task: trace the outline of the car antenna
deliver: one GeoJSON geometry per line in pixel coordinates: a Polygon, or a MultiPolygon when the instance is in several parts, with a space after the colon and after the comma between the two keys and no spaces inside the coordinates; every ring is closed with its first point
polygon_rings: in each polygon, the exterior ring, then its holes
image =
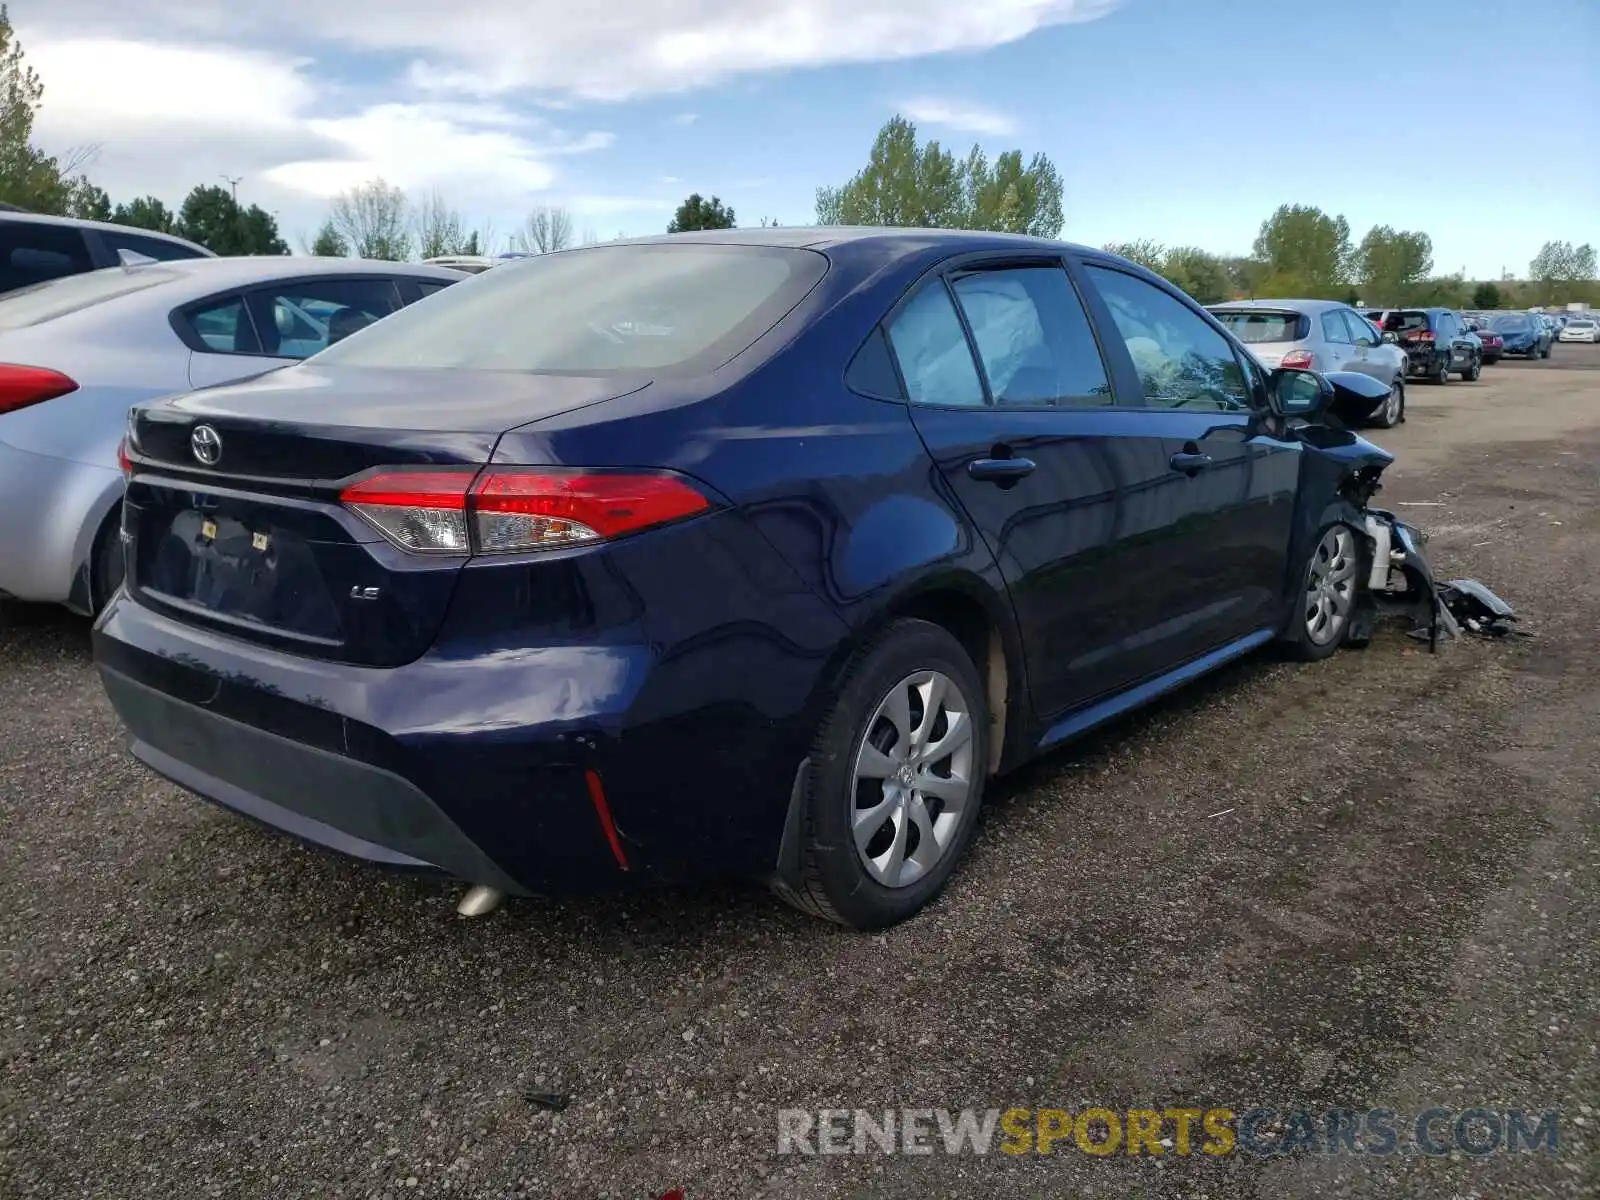
{"type": "Polygon", "coordinates": [[[119,265],[125,270],[129,270],[135,267],[156,264],[158,260],[135,251],[124,248],[118,250],[119,265]]]}

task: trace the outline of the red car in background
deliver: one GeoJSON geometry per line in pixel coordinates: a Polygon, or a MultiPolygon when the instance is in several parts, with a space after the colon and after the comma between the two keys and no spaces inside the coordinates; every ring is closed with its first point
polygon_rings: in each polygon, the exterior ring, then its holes
{"type": "Polygon", "coordinates": [[[1471,328],[1471,332],[1482,342],[1482,361],[1484,365],[1492,364],[1498,361],[1504,352],[1504,342],[1501,335],[1483,326],[1479,325],[1471,328]]]}

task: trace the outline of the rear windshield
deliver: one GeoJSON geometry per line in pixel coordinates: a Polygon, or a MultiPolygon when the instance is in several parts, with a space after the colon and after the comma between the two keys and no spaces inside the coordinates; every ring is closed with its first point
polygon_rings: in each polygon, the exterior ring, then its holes
{"type": "Polygon", "coordinates": [[[1490,322],[1490,328],[1500,331],[1517,331],[1527,329],[1530,325],[1530,321],[1527,316],[1515,314],[1510,314],[1496,317],[1490,322]]]}
{"type": "Polygon", "coordinates": [[[0,295],[0,329],[13,329],[34,325],[73,313],[111,299],[182,278],[177,272],[142,266],[137,269],[109,268],[52,280],[0,295]]]}
{"type": "Polygon", "coordinates": [[[1309,319],[1296,312],[1268,312],[1252,310],[1225,310],[1214,313],[1218,320],[1245,344],[1302,341],[1309,333],[1309,319]]]}
{"type": "Polygon", "coordinates": [[[401,369],[463,368],[488,370],[596,374],[618,372],[693,373],[718,367],[772,328],[824,275],[828,260],[813,251],[771,247],[660,243],[594,247],[543,255],[497,266],[343,340],[312,359],[318,364],[401,369]]]}
{"type": "Polygon", "coordinates": [[[1422,311],[1399,311],[1390,313],[1384,319],[1384,331],[1403,333],[1426,330],[1430,327],[1427,313],[1422,311]]]}

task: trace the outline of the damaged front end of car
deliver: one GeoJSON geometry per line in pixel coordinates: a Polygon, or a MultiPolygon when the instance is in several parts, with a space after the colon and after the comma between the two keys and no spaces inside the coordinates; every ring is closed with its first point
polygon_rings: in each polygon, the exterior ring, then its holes
{"type": "MultiPolygon", "coordinates": [[[[1423,550],[1428,535],[1388,510],[1374,506],[1372,500],[1381,489],[1381,475],[1394,460],[1391,454],[1346,429],[1312,424],[1299,430],[1303,441],[1317,452],[1306,464],[1308,470],[1322,474],[1336,496],[1321,515],[1322,524],[1345,523],[1366,537],[1365,584],[1360,588],[1345,644],[1359,647],[1368,643],[1379,620],[1402,617],[1410,622],[1409,635],[1427,642],[1432,652],[1443,639],[1456,639],[1465,632],[1495,638],[1511,633],[1517,618],[1510,605],[1479,581],[1471,579],[1438,580],[1423,550]]],[[[1351,391],[1364,398],[1380,385],[1369,377],[1339,373],[1326,376],[1334,391],[1351,391]]]]}

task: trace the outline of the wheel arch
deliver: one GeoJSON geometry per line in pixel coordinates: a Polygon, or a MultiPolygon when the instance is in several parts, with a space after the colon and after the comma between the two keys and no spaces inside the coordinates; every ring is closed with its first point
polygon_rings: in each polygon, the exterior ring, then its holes
{"type": "Polygon", "coordinates": [[[937,625],[957,639],[972,660],[984,683],[989,719],[988,770],[991,776],[1016,765],[1026,753],[1026,730],[1031,719],[1022,643],[1008,596],[972,572],[956,570],[930,573],[904,584],[881,599],[868,616],[853,624],[852,632],[825,669],[813,707],[818,721],[840,686],[853,660],[893,621],[916,618],[937,625]]]}

